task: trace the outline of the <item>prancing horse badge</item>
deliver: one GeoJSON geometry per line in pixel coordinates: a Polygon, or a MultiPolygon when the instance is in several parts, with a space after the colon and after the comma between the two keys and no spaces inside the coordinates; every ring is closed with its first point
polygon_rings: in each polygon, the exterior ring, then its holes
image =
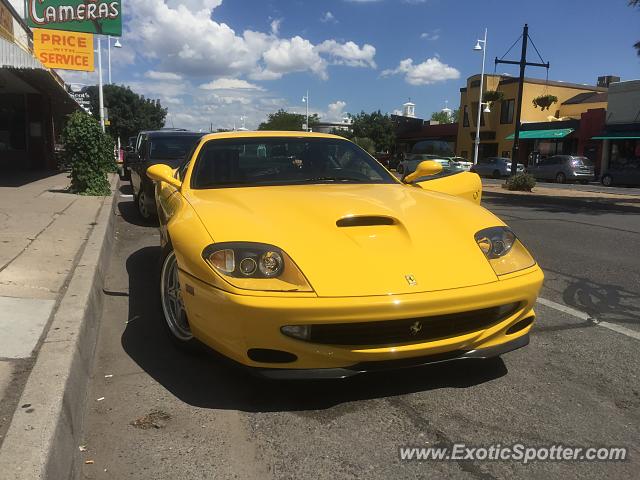
{"type": "Polygon", "coordinates": [[[417,281],[414,275],[409,274],[404,276],[407,282],[410,286],[415,286],[417,285],[417,281]]]}

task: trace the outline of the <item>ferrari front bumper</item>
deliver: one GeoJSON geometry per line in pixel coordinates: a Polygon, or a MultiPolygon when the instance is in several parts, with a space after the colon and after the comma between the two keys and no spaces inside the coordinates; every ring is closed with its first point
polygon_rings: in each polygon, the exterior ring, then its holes
{"type": "Polygon", "coordinates": [[[409,294],[365,297],[265,296],[237,295],[213,287],[181,271],[180,283],[184,286],[183,297],[191,328],[196,338],[225,356],[245,366],[256,368],[256,373],[273,378],[343,378],[367,371],[398,368],[463,359],[494,357],[526,345],[535,314],[533,307],[543,280],[542,271],[536,266],[529,269],[488,284],[456,289],[409,294]],[[371,322],[372,329],[416,318],[421,319],[473,311],[514,303],[518,307],[490,325],[448,336],[390,344],[352,345],[321,343],[296,339],[282,333],[281,327],[291,325],[365,325],[371,322]],[[266,361],[252,356],[251,351],[280,352],[285,360],[266,361]]]}
{"type": "Polygon", "coordinates": [[[498,357],[503,354],[523,347],[529,344],[529,334],[527,333],[513,340],[491,347],[465,351],[455,351],[437,355],[433,355],[397,360],[392,360],[373,362],[363,362],[349,367],[341,368],[293,369],[280,369],[254,368],[252,372],[263,377],[275,380],[343,379],[364,373],[377,372],[409,368],[413,368],[441,363],[463,360],[480,360],[498,357]]]}

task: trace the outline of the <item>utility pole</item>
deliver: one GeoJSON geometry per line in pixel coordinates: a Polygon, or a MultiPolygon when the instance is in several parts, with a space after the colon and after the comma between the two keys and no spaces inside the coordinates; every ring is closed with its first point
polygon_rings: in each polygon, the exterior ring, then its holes
{"type": "Polygon", "coordinates": [[[530,38],[528,32],[528,24],[525,24],[523,29],[521,57],[520,61],[511,61],[495,58],[495,65],[501,64],[520,65],[520,70],[518,88],[518,98],[513,146],[512,152],[511,173],[512,176],[517,173],[517,166],[519,155],[519,140],[521,125],[522,99],[523,93],[525,73],[526,66],[532,66],[541,67],[549,69],[551,63],[541,63],[527,62],[527,46],[530,38]]]}

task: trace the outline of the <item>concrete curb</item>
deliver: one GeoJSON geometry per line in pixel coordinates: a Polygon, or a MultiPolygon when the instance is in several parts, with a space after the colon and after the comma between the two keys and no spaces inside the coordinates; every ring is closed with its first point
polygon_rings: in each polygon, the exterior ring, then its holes
{"type": "Polygon", "coordinates": [[[28,379],[0,451],[0,470],[3,479],[20,480],[49,479],[60,480],[74,477],[86,397],[86,391],[97,339],[98,326],[103,302],[102,289],[114,239],[117,176],[114,176],[111,184],[113,195],[105,198],[95,220],[96,224],[90,235],[55,314],[28,379]]]}

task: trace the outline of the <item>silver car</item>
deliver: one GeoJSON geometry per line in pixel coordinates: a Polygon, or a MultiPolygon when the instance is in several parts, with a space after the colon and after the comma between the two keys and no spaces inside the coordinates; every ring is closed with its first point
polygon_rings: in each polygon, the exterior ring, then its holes
{"type": "MultiPolygon", "coordinates": [[[[489,176],[494,178],[498,178],[510,176],[512,163],[510,158],[502,157],[488,157],[479,159],[477,164],[471,167],[471,171],[476,173],[481,176],[489,176]]],[[[517,164],[517,173],[524,173],[524,166],[521,164],[517,164]]]]}
{"type": "Polygon", "coordinates": [[[428,154],[413,154],[411,153],[407,155],[406,159],[397,166],[397,172],[405,176],[413,173],[416,169],[419,163],[426,160],[432,160],[441,164],[444,171],[448,171],[451,165],[450,160],[446,157],[428,154]]]}
{"type": "Polygon", "coordinates": [[[586,157],[567,155],[556,155],[539,160],[537,163],[528,167],[527,171],[538,180],[551,180],[560,183],[565,183],[571,181],[577,181],[584,184],[595,180],[595,171],[592,161],[586,157]]]}

